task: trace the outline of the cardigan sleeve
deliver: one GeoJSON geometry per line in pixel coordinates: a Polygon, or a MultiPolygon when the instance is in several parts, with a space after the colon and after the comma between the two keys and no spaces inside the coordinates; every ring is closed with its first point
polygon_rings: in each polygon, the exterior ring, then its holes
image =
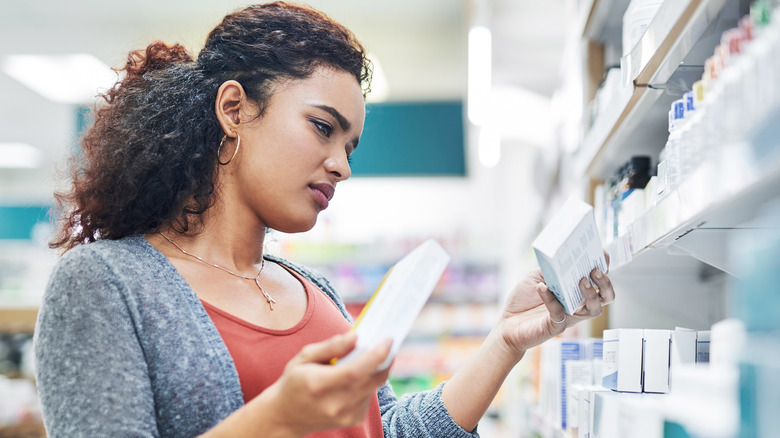
{"type": "Polygon", "coordinates": [[[65,254],[53,271],[43,299],[36,326],[34,342],[36,362],[36,379],[48,437],[108,436],[141,437],[159,436],[156,420],[154,398],[142,348],[135,331],[133,321],[125,299],[122,286],[102,259],[86,248],[77,247],[65,254]]]}
{"type": "Polygon", "coordinates": [[[431,438],[478,438],[477,428],[469,432],[460,427],[452,418],[447,411],[442,399],[441,392],[444,382],[431,390],[406,394],[397,399],[388,383],[379,390],[379,401],[385,437],[404,438],[420,437],[431,438]]]}

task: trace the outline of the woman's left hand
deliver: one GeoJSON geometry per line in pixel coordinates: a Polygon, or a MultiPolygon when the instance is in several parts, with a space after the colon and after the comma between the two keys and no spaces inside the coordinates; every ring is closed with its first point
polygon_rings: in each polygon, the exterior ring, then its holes
{"type": "MultiPolygon", "coordinates": [[[[582,278],[579,285],[584,297],[584,304],[572,315],[567,315],[562,306],[545,284],[540,269],[536,268],[515,286],[508,298],[501,323],[501,331],[503,339],[507,346],[521,355],[530,348],[542,343],[581,321],[599,316],[602,311],[602,307],[614,301],[615,295],[610,279],[606,274],[595,269],[589,274],[596,286],[595,289],[587,278],[582,278]]],[[[609,267],[609,255],[605,252],[606,262],[609,267]]]]}

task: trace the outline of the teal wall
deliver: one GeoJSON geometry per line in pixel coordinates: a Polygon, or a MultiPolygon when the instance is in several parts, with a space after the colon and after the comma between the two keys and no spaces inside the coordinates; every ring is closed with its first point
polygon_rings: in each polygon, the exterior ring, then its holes
{"type": "MultiPolygon", "coordinates": [[[[459,101],[445,102],[395,103],[368,104],[365,125],[358,148],[353,156],[352,175],[359,177],[382,176],[466,176],[463,116],[463,104],[459,101]]],[[[30,239],[33,229],[37,223],[50,221],[49,214],[50,205],[22,205],[0,206],[0,239],[30,239]]],[[[90,108],[81,107],[76,110],[76,130],[79,137],[91,120],[90,108]]]]}
{"type": "Polygon", "coordinates": [[[352,176],[466,176],[463,116],[463,105],[461,101],[447,102],[393,103],[368,104],[364,128],[359,145],[352,157],[352,176]]]}
{"type": "Polygon", "coordinates": [[[34,205],[30,206],[0,206],[0,239],[31,239],[34,226],[40,222],[49,222],[49,206],[34,205]]]}
{"type": "MultiPolygon", "coordinates": [[[[352,176],[466,176],[463,112],[463,103],[459,101],[442,101],[436,102],[376,103],[368,104],[364,128],[358,148],[352,158],[352,176]]],[[[84,106],[76,108],[76,140],[73,144],[78,147],[78,140],[93,121],[90,107],[84,106]]]]}

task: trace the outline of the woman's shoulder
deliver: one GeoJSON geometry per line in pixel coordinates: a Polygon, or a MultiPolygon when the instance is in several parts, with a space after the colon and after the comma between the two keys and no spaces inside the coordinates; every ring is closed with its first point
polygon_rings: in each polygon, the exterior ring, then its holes
{"type": "Polygon", "coordinates": [[[131,302],[139,308],[148,308],[165,305],[180,305],[184,299],[186,304],[191,304],[191,290],[167,259],[141,235],[114,240],[100,240],[75,247],[65,253],[56,264],[52,272],[44,295],[47,300],[58,300],[67,297],[80,301],[87,301],[98,298],[108,303],[131,302]]]}
{"type": "Polygon", "coordinates": [[[150,262],[157,261],[161,255],[146,240],[143,235],[135,235],[114,240],[105,239],[79,245],[69,250],[58,261],[54,271],[74,273],[98,272],[102,270],[108,272],[126,272],[131,274],[135,272],[141,272],[148,269],[150,262]]]}
{"type": "Polygon", "coordinates": [[[332,286],[324,275],[306,266],[291,261],[280,256],[265,254],[264,259],[281,265],[293,270],[312,282],[319,283],[326,283],[328,288],[332,289],[332,286]]]}

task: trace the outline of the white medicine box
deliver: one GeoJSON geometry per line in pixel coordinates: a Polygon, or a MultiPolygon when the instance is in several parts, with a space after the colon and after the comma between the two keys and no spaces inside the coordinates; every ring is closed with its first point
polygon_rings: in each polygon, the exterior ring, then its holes
{"type": "Polygon", "coordinates": [[[669,379],[671,330],[662,330],[644,329],[643,352],[643,392],[652,393],[665,393],[669,392],[669,379]]]}
{"type": "Polygon", "coordinates": [[[603,331],[603,369],[602,386],[613,391],[626,392],[642,392],[642,361],[643,339],[644,329],[608,329],[603,331]]]}

